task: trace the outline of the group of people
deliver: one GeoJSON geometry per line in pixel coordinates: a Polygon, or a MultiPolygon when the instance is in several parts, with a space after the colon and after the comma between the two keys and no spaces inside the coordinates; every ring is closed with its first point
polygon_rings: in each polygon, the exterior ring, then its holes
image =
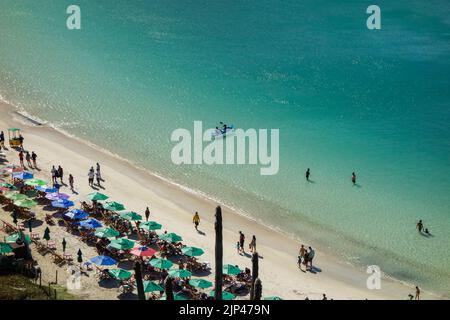
{"type": "Polygon", "coordinates": [[[416,225],[416,227],[419,232],[419,233],[424,234],[428,236],[431,236],[431,234],[428,229],[429,228],[425,228],[422,220],[419,220],[416,225]]]}
{"type": "MultiPolygon", "coordinates": [[[[238,254],[245,254],[245,246],[244,248],[245,242],[245,236],[243,232],[241,231],[239,231],[239,239],[237,243],[236,242],[236,247],[238,254]]],[[[251,242],[249,244],[249,250],[253,253],[257,252],[256,251],[256,236],[254,235],[253,234],[251,242]]]]}
{"type": "MultiPolygon", "coordinates": [[[[352,172],[351,180],[354,186],[355,185],[356,185],[357,178],[355,172],[352,172]]],[[[305,175],[307,181],[311,181],[310,178],[311,173],[310,168],[307,168],[305,175]]]]}
{"type": "Polygon", "coordinates": [[[26,159],[28,167],[33,168],[37,168],[37,164],[36,159],[37,161],[37,155],[33,150],[31,154],[30,155],[29,151],[25,151],[21,150],[18,155],[19,157],[20,165],[23,167],[25,167],[24,159],[25,161],[26,159]]]}
{"type": "Polygon", "coordinates": [[[94,171],[94,167],[91,167],[88,173],[88,180],[89,186],[94,187],[94,178],[96,179],[98,188],[99,187],[101,187],[101,181],[103,181],[101,173],[101,168],[99,163],[96,164],[96,168],[94,171]]]}
{"type": "Polygon", "coordinates": [[[302,244],[299,251],[298,262],[298,266],[303,272],[302,265],[305,265],[305,271],[312,270],[313,266],[312,262],[315,256],[315,251],[310,245],[307,250],[303,244],[302,244]]]}

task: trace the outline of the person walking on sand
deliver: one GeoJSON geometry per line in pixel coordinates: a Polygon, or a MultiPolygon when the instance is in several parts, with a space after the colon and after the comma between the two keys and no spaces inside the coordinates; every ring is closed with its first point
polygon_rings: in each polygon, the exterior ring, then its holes
{"type": "Polygon", "coordinates": [[[101,187],[101,177],[99,172],[97,171],[95,175],[96,177],[98,187],[101,187]]]}
{"type": "Polygon", "coordinates": [[[149,207],[146,207],[145,214],[146,219],[147,223],[150,216],[150,212],[149,207]]]}
{"type": "Polygon", "coordinates": [[[103,180],[101,174],[101,168],[99,163],[96,163],[96,173],[100,180],[103,180]]]}
{"type": "Polygon", "coordinates": [[[310,176],[310,169],[308,168],[305,175],[306,176],[306,180],[309,181],[311,180],[309,180],[310,176]]]}
{"type": "Polygon", "coordinates": [[[415,289],[415,300],[420,300],[420,294],[421,292],[418,286],[416,286],[415,289]]]}
{"type": "Polygon", "coordinates": [[[74,179],[72,174],[69,174],[69,179],[68,177],[70,187],[73,192],[74,190],[74,179]]]}
{"type": "Polygon", "coordinates": [[[419,232],[422,233],[423,228],[423,224],[422,220],[419,220],[419,222],[417,222],[416,227],[419,232]]]}
{"type": "Polygon", "coordinates": [[[26,154],[25,158],[26,158],[27,163],[29,167],[32,167],[31,158],[31,156],[29,152],[27,150],[26,154]]]}
{"type": "Polygon", "coordinates": [[[63,183],[63,176],[64,172],[62,167],[59,165],[58,168],[58,176],[60,179],[62,185],[63,183]]]}
{"type": "Polygon", "coordinates": [[[244,245],[245,239],[245,235],[241,232],[243,231],[239,231],[239,236],[240,234],[239,239],[240,249],[242,253],[245,253],[245,249],[244,245]]]}
{"type": "Polygon", "coordinates": [[[34,168],[37,168],[37,161],[36,163],[37,156],[35,152],[33,151],[31,156],[33,163],[34,168]]]}
{"type": "Polygon", "coordinates": [[[252,253],[256,252],[256,237],[254,234],[251,241],[249,244],[249,249],[252,253]]]}
{"type": "Polygon", "coordinates": [[[89,186],[93,187],[94,179],[94,171],[92,170],[90,170],[88,174],[88,180],[89,186]]]}
{"type": "Polygon", "coordinates": [[[308,262],[309,264],[309,270],[312,270],[313,266],[313,259],[315,255],[315,251],[313,250],[311,246],[309,246],[309,252],[307,254],[307,261],[308,259],[306,266],[307,269],[308,267],[308,262]]]}
{"type": "Polygon", "coordinates": [[[52,166],[51,173],[52,179],[52,183],[54,184],[56,183],[57,175],[57,171],[55,167],[56,166],[52,166]]]}
{"type": "Polygon", "coordinates": [[[302,271],[301,264],[304,263],[305,263],[305,258],[307,251],[303,244],[302,244],[300,249],[299,252],[299,258],[298,265],[299,263],[299,267],[302,271]]]}
{"type": "Polygon", "coordinates": [[[21,150],[19,153],[19,158],[21,167],[24,167],[24,154],[21,150]]]}
{"type": "Polygon", "coordinates": [[[19,136],[19,140],[20,146],[22,150],[24,149],[23,146],[24,141],[24,137],[20,134],[19,136]]]}
{"type": "Polygon", "coordinates": [[[6,150],[5,145],[4,146],[5,138],[4,133],[2,130],[0,133],[0,150],[4,149],[5,150],[6,150]]]}
{"type": "Polygon", "coordinates": [[[198,212],[195,212],[194,216],[193,217],[193,222],[195,226],[196,231],[198,231],[198,226],[200,222],[200,218],[198,212]]]}

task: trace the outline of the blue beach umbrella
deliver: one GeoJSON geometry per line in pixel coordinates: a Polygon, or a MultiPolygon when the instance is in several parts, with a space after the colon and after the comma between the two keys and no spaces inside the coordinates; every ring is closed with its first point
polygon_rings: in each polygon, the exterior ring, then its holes
{"type": "Polygon", "coordinates": [[[53,201],[51,204],[52,206],[58,208],[68,208],[74,206],[74,202],[66,199],[67,200],[63,200],[53,201]]]}
{"type": "Polygon", "coordinates": [[[103,226],[98,220],[94,219],[90,219],[82,221],[78,224],[82,227],[88,229],[95,229],[103,227],[103,226]]]}
{"type": "Polygon", "coordinates": [[[54,188],[50,188],[47,186],[39,186],[35,187],[36,190],[47,193],[54,193],[58,192],[58,189],[54,188]]]}
{"type": "Polygon", "coordinates": [[[117,261],[112,258],[108,256],[97,256],[95,257],[90,259],[91,262],[97,265],[104,266],[109,266],[117,264],[117,261]]]}
{"type": "Polygon", "coordinates": [[[83,210],[75,209],[64,214],[64,216],[65,216],[70,219],[75,220],[87,218],[90,215],[83,210]]]}
{"type": "Polygon", "coordinates": [[[16,179],[26,180],[33,179],[34,177],[34,175],[32,173],[28,172],[16,172],[18,173],[13,173],[13,178],[16,179]]]}

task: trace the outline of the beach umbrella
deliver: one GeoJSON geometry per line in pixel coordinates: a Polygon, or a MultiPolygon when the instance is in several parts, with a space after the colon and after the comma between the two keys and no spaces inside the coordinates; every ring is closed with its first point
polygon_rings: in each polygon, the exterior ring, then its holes
{"type": "Polygon", "coordinates": [[[29,197],[27,195],[13,192],[7,192],[9,193],[5,194],[5,197],[13,201],[25,200],[29,200],[29,197]]]}
{"type": "Polygon", "coordinates": [[[101,193],[95,192],[96,193],[91,193],[87,195],[87,199],[91,200],[92,201],[103,201],[109,199],[109,196],[105,195],[101,193]]]}
{"type": "Polygon", "coordinates": [[[26,181],[25,184],[26,185],[34,187],[40,187],[48,185],[48,182],[45,181],[40,179],[33,179],[26,181]]]}
{"type": "Polygon", "coordinates": [[[83,260],[82,256],[82,252],[80,248],[77,253],[77,261],[81,264],[83,260]]]}
{"type": "Polygon", "coordinates": [[[56,188],[50,188],[47,186],[39,186],[35,187],[36,190],[47,193],[54,193],[58,192],[58,189],[56,188]]]}
{"type": "Polygon", "coordinates": [[[128,250],[133,248],[135,244],[135,242],[130,240],[126,238],[119,238],[121,239],[112,240],[109,245],[108,247],[111,247],[118,250],[128,250]]]}
{"type": "MultiPolygon", "coordinates": [[[[232,293],[225,291],[223,291],[222,294],[222,300],[231,300],[235,299],[235,297],[232,293]]],[[[214,297],[215,295],[215,291],[213,291],[215,290],[211,291],[209,295],[210,297],[214,297]]]]}
{"type": "Polygon", "coordinates": [[[189,279],[189,284],[195,287],[201,288],[204,289],[208,288],[213,286],[213,283],[209,281],[202,279],[191,279],[190,281],[189,279]]]}
{"type": "Polygon", "coordinates": [[[124,205],[116,202],[106,202],[104,206],[102,207],[106,210],[113,211],[120,211],[125,210],[125,209],[124,205]]]}
{"type": "Polygon", "coordinates": [[[164,291],[164,289],[163,287],[159,285],[154,282],[150,281],[144,281],[143,283],[144,291],[145,293],[154,292],[160,292],[164,291]]]}
{"type": "Polygon", "coordinates": [[[233,265],[227,264],[223,266],[223,273],[229,275],[236,275],[241,273],[241,270],[237,267],[233,265]]]}
{"type": "Polygon", "coordinates": [[[134,248],[134,249],[130,251],[130,253],[136,256],[143,257],[148,257],[153,256],[156,252],[156,250],[149,248],[145,246],[141,246],[141,247],[134,248]]]}
{"type": "Polygon", "coordinates": [[[84,228],[89,229],[93,229],[102,228],[103,226],[98,220],[94,219],[89,219],[87,220],[86,220],[79,222],[79,225],[84,228]]]}
{"type": "Polygon", "coordinates": [[[129,271],[123,269],[117,268],[119,269],[113,269],[108,271],[109,275],[114,278],[117,279],[121,280],[122,279],[129,279],[132,275],[133,274],[129,271]]]}
{"type": "Polygon", "coordinates": [[[273,297],[267,297],[263,299],[265,300],[284,300],[282,298],[275,296],[271,296],[273,297]]]}
{"type": "Polygon", "coordinates": [[[91,262],[97,265],[104,266],[108,266],[117,264],[117,261],[112,258],[108,256],[97,256],[95,257],[90,259],[91,262]]]}
{"type": "Polygon", "coordinates": [[[173,265],[173,264],[170,260],[160,259],[153,259],[151,260],[150,260],[149,264],[154,267],[160,269],[168,269],[172,267],[173,265]]]}
{"type": "Polygon", "coordinates": [[[93,234],[96,236],[100,238],[107,238],[116,237],[120,235],[120,233],[116,230],[112,228],[107,228],[105,229],[98,230],[93,234]]]}
{"type": "Polygon", "coordinates": [[[181,249],[182,253],[188,256],[194,257],[196,256],[200,256],[204,254],[204,251],[202,249],[194,247],[185,247],[181,249]]]}
{"type": "Polygon", "coordinates": [[[65,252],[67,243],[64,237],[62,242],[63,252],[65,252]]]}
{"type": "Polygon", "coordinates": [[[24,172],[25,170],[25,168],[16,166],[14,165],[9,165],[3,168],[2,169],[3,172],[13,173],[17,173],[24,172]]]}
{"type": "MultiPolygon", "coordinates": [[[[187,300],[189,299],[179,294],[173,294],[174,300],[187,300]]],[[[165,295],[158,300],[166,300],[166,296],[165,295]]]]}
{"type": "Polygon", "coordinates": [[[70,198],[70,196],[64,193],[48,193],[45,197],[46,199],[54,201],[62,201],[66,200],[70,198]]]}
{"type": "Polygon", "coordinates": [[[46,229],[45,228],[43,239],[45,239],[47,241],[51,240],[50,239],[50,230],[47,226],[46,229]]]}
{"type": "Polygon", "coordinates": [[[17,172],[12,174],[14,179],[26,180],[33,179],[34,177],[34,175],[32,173],[28,172],[17,172]]]}
{"type": "Polygon", "coordinates": [[[164,234],[159,237],[162,240],[169,242],[178,242],[182,241],[182,237],[174,233],[167,233],[169,234],[164,234]]]}
{"type": "Polygon", "coordinates": [[[22,235],[21,233],[14,233],[5,238],[5,242],[10,243],[15,243],[19,240],[24,241],[24,240],[28,243],[32,242],[30,236],[26,235],[22,235]]]}
{"type": "Polygon", "coordinates": [[[82,210],[76,209],[74,209],[64,214],[64,216],[65,216],[70,219],[75,220],[83,219],[89,217],[89,214],[82,210]]]}
{"type": "Polygon", "coordinates": [[[188,278],[192,276],[192,274],[190,271],[183,269],[172,269],[168,271],[168,274],[173,277],[178,278],[188,278]]]}
{"type": "Polygon", "coordinates": [[[153,221],[149,221],[147,222],[142,222],[139,226],[139,228],[146,230],[152,231],[154,230],[158,230],[162,228],[162,225],[157,223],[158,222],[153,221]]]}
{"type": "Polygon", "coordinates": [[[14,205],[19,206],[17,207],[27,208],[31,208],[37,206],[37,202],[34,201],[30,199],[24,199],[22,200],[14,201],[14,205]]]}
{"type": "Polygon", "coordinates": [[[127,212],[125,212],[120,214],[120,216],[123,220],[124,219],[131,221],[140,221],[142,220],[142,216],[135,212],[131,211],[127,212]]]}
{"type": "Polygon", "coordinates": [[[7,243],[0,243],[0,254],[4,254],[13,252],[13,248],[7,243]]]}
{"type": "Polygon", "coordinates": [[[52,201],[51,204],[53,207],[60,208],[68,208],[74,206],[74,202],[66,199],[67,200],[60,200],[52,201]]]}

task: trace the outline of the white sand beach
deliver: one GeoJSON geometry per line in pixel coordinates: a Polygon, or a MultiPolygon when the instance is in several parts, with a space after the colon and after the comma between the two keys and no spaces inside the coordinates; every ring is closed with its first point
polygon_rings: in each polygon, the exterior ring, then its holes
{"type": "MultiPolygon", "coordinates": [[[[147,171],[136,168],[128,162],[105,152],[91,145],[65,135],[45,125],[37,126],[15,113],[16,109],[6,104],[0,104],[0,130],[6,131],[8,127],[20,127],[25,140],[24,149],[37,152],[39,171],[33,170],[36,177],[51,181],[50,172],[52,165],[61,165],[64,169],[66,182],[69,172],[75,177],[75,189],[78,194],[72,194],[68,187],[63,187],[62,192],[69,193],[79,209],[79,201],[86,200],[86,194],[94,191],[88,184],[87,174],[90,167],[99,162],[102,168],[105,189],[100,191],[110,196],[112,200],[123,203],[128,210],[133,210],[142,214],[147,206],[151,209],[151,219],[163,224],[163,229],[183,236],[183,244],[203,248],[206,252],[199,260],[210,262],[214,271],[214,214],[217,203],[192,193],[159,178],[147,171]],[[192,216],[195,211],[199,212],[201,219],[199,228],[204,234],[196,232],[192,223],[192,216]]],[[[224,263],[236,264],[243,268],[252,266],[250,256],[237,255],[235,246],[240,229],[246,236],[246,246],[252,235],[256,235],[258,252],[261,257],[259,264],[259,272],[263,287],[263,296],[278,296],[284,299],[321,299],[324,292],[329,299],[407,299],[408,294],[414,292],[414,287],[383,277],[380,290],[369,290],[366,286],[367,274],[362,269],[340,260],[332,254],[324,252],[312,243],[297,241],[251,220],[223,206],[224,239],[224,263]],[[316,252],[314,263],[319,272],[313,273],[300,271],[297,265],[297,255],[301,243],[313,246],[316,252]]],[[[70,291],[84,299],[118,299],[118,288],[101,288],[94,276],[84,276],[82,289],[70,291]]],[[[64,228],[57,226],[50,227],[52,238],[59,244],[64,236],[68,244],[67,249],[75,257],[80,247],[86,260],[96,255],[94,248],[89,247],[75,236],[66,232],[64,228]]],[[[41,256],[34,251],[34,256],[42,267],[45,276],[52,282],[56,268],[49,256],[41,256]]],[[[4,154],[11,163],[18,164],[19,160],[16,151],[10,148],[4,154]]],[[[64,284],[66,266],[59,269],[59,283],[64,284]]],[[[435,299],[440,297],[422,291],[422,299],[435,299]]],[[[0,219],[11,221],[10,216],[0,209],[0,219]]],[[[45,222],[35,230],[41,234],[46,227],[45,222]]],[[[213,282],[215,274],[210,274],[207,279],[213,282]]]]}

